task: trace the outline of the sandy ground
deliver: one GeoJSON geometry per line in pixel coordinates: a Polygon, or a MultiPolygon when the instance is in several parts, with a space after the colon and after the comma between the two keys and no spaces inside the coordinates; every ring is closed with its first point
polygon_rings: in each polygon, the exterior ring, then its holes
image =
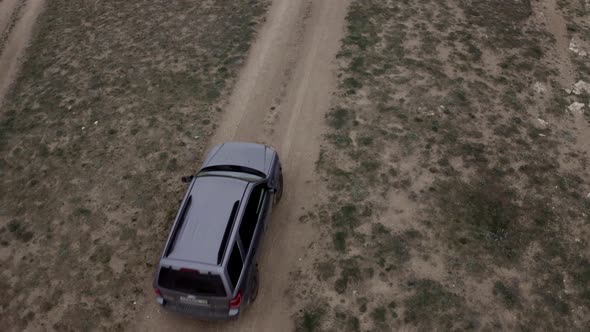
{"type": "Polygon", "coordinates": [[[1,52],[0,57],[0,107],[2,104],[4,96],[16,77],[17,72],[24,55],[25,50],[28,44],[33,31],[35,21],[43,8],[44,0],[4,0],[0,2],[0,48],[1,52]]]}
{"type": "Polygon", "coordinates": [[[558,10],[556,0],[546,0],[536,5],[541,8],[534,11],[539,17],[539,21],[545,23],[547,29],[555,38],[555,45],[553,57],[559,70],[558,81],[565,89],[574,83],[575,72],[569,57],[569,51],[568,47],[570,39],[567,34],[566,25],[566,21],[562,14],[558,10]]]}
{"type": "MultiPolygon", "coordinates": [[[[238,321],[227,323],[203,323],[162,311],[151,297],[141,302],[146,307],[138,320],[137,330],[165,331],[169,330],[182,331],[200,328],[213,330],[270,331],[293,330],[291,301],[284,296],[289,284],[289,274],[304,248],[315,238],[312,227],[296,222],[304,209],[311,206],[319,190],[320,182],[315,179],[314,166],[318,155],[325,114],[330,106],[331,95],[335,88],[335,65],[333,61],[342,37],[348,1],[338,0],[293,1],[288,0],[275,0],[271,6],[266,23],[262,28],[239,77],[234,91],[224,107],[225,115],[211,143],[234,140],[253,141],[268,144],[277,149],[282,160],[285,177],[286,193],[281,203],[273,213],[262,249],[261,264],[261,289],[256,303],[246,311],[238,321]]],[[[151,287],[151,277],[146,280],[145,287],[151,287]]]]}
{"type": "MultiPolygon", "coordinates": [[[[328,284],[299,283],[313,278],[293,278],[292,272],[299,266],[308,267],[314,263],[307,256],[328,254],[307,251],[321,236],[313,224],[300,222],[300,218],[317,203],[324,187],[316,172],[316,162],[320,151],[321,135],[330,131],[324,125],[324,116],[332,106],[340,106],[331,98],[337,90],[334,57],[340,46],[349,0],[273,0],[265,22],[262,26],[231,94],[217,106],[224,110],[223,117],[210,141],[210,145],[233,140],[261,142],[275,147],[281,155],[285,177],[286,192],[282,202],[273,212],[263,246],[260,265],[261,287],[257,302],[235,322],[201,322],[163,311],[156,303],[151,288],[151,269],[139,286],[149,295],[132,300],[136,313],[134,330],[141,331],[195,330],[214,331],[233,329],[244,331],[293,331],[293,316],[297,311],[290,289],[296,286],[315,295],[325,292],[334,294],[332,278],[328,284]]],[[[43,0],[0,0],[0,103],[16,77],[37,18],[44,5],[43,0]]],[[[576,69],[570,60],[568,22],[556,0],[544,0],[533,3],[534,23],[541,23],[555,39],[555,47],[546,47],[544,56],[557,71],[555,89],[570,88],[576,81],[576,69]]],[[[408,230],[413,226],[418,228],[415,204],[407,191],[400,190],[387,197],[392,208],[383,213],[382,223],[395,221],[402,226],[397,230],[408,230]]],[[[454,282],[437,250],[426,266],[420,261],[410,261],[407,268],[391,278],[406,280],[408,275],[454,282]]],[[[524,272],[512,270],[504,276],[501,271],[484,282],[462,287],[473,297],[489,298],[489,302],[477,300],[473,306],[483,312],[498,305],[492,298],[492,278],[515,278],[524,272]]],[[[576,149],[588,154],[588,124],[581,113],[575,115],[575,124],[566,124],[577,131],[576,149]]],[[[375,280],[369,280],[372,292],[389,300],[397,288],[375,280]]],[[[563,133],[564,124],[555,120],[547,112],[529,111],[532,120],[544,114],[555,132],[563,133]]],[[[432,182],[434,175],[414,176],[414,191],[418,192],[432,182]]],[[[406,158],[400,167],[404,175],[421,167],[418,159],[406,158]]],[[[508,328],[515,326],[522,317],[509,312],[506,317],[499,313],[508,328]]],[[[395,92],[409,87],[420,88],[423,84],[410,78],[403,86],[388,90],[395,92]]],[[[360,316],[362,324],[373,325],[370,315],[351,310],[352,315],[360,316]]],[[[412,34],[405,47],[416,54],[416,34],[412,34]]],[[[367,99],[357,98],[354,104],[369,109],[367,99]]],[[[499,70],[500,57],[492,62],[490,71],[499,70]]],[[[483,326],[497,315],[493,313],[481,318],[483,326]]],[[[449,50],[441,53],[441,61],[448,61],[449,50]]],[[[426,18],[415,11],[415,23],[426,18]]],[[[351,142],[356,142],[356,133],[351,133],[351,142]]],[[[409,104],[420,104],[408,97],[409,104]]],[[[113,258],[113,266],[120,265],[117,260],[113,258]]],[[[487,48],[482,48],[486,59],[487,48]]],[[[438,250],[435,243],[430,249],[438,250]]],[[[421,75],[420,70],[410,67],[421,75]]],[[[417,129],[409,125],[408,130],[417,129]]],[[[421,60],[425,54],[418,54],[421,60]]]]}

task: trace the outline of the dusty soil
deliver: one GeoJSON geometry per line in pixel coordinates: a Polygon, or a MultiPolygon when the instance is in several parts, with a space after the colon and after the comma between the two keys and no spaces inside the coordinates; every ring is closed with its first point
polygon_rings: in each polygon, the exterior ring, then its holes
{"type": "MultiPolygon", "coordinates": [[[[179,178],[196,170],[220,115],[216,105],[231,88],[266,10],[267,2],[187,1],[150,0],[73,2],[56,0],[48,2],[37,23],[18,76],[4,99],[0,113],[0,285],[5,293],[0,302],[0,325],[15,331],[30,330],[129,330],[140,304],[154,291],[144,281],[153,275],[155,258],[160,254],[184,188],[179,178]]],[[[2,10],[2,24],[12,29],[3,43],[3,55],[15,53],[14,42],[25,43],[23,31],[30,30],[32,25],[21,25],[32,20],[29,8],[40,2],[2,0],[2,8],[20,8],[19,14],[10,19],[17,24],[4,24],[6,15],[2,10]]],[[[7,78],[2,67],[2,82],[7,78]]]]}
{"type": "Polygon", "coordinates": [[[328,202],[311,211],[301,222],[313,224],[323,240],[307,254],[312,258],[302,263],[293,278],[294,295],[302,299],[296,326],[302,331],[465,330],[587,330],[590,325],[590,257],[588,237],[590,233],[590,172],[588,168],[590,95],[583,87],[589,80],[590,7],[587,1],[474,0],[470,1],[386,1],[352,0],[347,18],[347,32],[339,55],[339,90],[327,118],[329,129],[318,160],[318,169],[330,193],[328,202]]]}
{"type": "MultiPolygon", "coordinates": [[[[166,330],[187,331],[197,328],[201,330],[280,331],[293,331],[293,315],[296,309],[295,300],[289,296],[291,285],[290,274],[301,260],[308,260],[307,251],[318,239],[314,228],[298,221],[321,198],[322,186],[316,175],[315,165],[319,152],[321,137],[325,130],[324,115],[329,109],[332,94],[336,89],[334,57],[339,48],[344,26],[347,2],[339,0],[296,1],[275,0],[270,8],[265,22],[239,76],[237,83],[226,105],[221,105],[225,110],[224,116],[210,143],[234,140],[252,141],[267,144],[276,148],[282,158],[286,192],[280,204],[273,212],[261,252],[261,288],[256,302],[238,321],[227,323],[201,323],[165,312],[155,303],[153,296],[149,296],[141,302],[144,312],[138,318],[138,331],[162,331],[166,330]]],[[[151,279],[151,275],[145,282],[145,288],[150,287],[151,279]]]]}
{"type": "MultiPolygon", "coordinates": [[[[588,330],[590,313],[589,198],[590,91],[583,90],[590,78],[590,34],[588,1],[568,0],[452,0],[448,1],[314,0],[274,0],[266,12],[265,2],[187,1],[155,1],[97,2],[81,5],[55,0],[48,4],[27,60],[0,112],[0,261],[2,265],[0,323],[16,330],[216,330],[270,331],[497,330],[588,330]],[[261,287],[257,301],[237,322],[205,323],[161,311],[150,289],[154,268],[184,188],[177,179],[195,170],[206,147],[226,140],[250,140],[275,146],[283,161],[286,189],[282,203],[273,213],[262,250],[261,287]],[[250,49],[256,27],[259,35],[250,49]]],[[[14,26],[15,16],[0,13],[0,26],[14,26]]],[[[23,1],[2,0],[0,8],[22,8],[23,1]]],[[[11,38],[0,36],[3,50],[11,38]]]]}
{"type": "Polygon", "coordinates": [[[9,87],[13,84],[27,47],[33,32],[35,22],[38,16],[42,11],[44,4],[44,0],[4,0],[0,2],[0,106],[9,87]]]}

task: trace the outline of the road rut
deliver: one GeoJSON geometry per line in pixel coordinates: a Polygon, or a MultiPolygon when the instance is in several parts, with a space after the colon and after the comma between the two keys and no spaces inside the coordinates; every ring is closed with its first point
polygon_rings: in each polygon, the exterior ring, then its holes
{"type": "MultiPolygon", "coordinates": [[[[252,331],[285,331],[293,329],[293,301],[284,295],[289,288],[289,275],[305,249],[317,236],[311,226],[297,222],[303,210],[315,202],[321,186],[314,173],[324,126],[324,115],[329,109],[332,94],[336,86],[334,57],[339,48],[344,29],[348,0],[309,0],[305,1],[275,0],[270,7],[267,19],[261,29],[224,109],[223,119],[211,141],[211,145],[226,141],[252,141],[267,144],[277,149],[282,159],[285,176],[285,193],[281,202],[273,212],[261,250],[260,273],[261,287],[256,303],[245,312],[239,320],[232,322],[201,322],[162,311],[151,296],[136,304],[142,306],[136,330],[147,331],[186,331],[195,329],[217,331],[229,330],[252,331]]],[[[147,280],[145,287],[152,287],[147,280]]]]}
{"type": "Polygon", "coordinates": [[[42,11],[44,7],[44,0],[30,0],[26,1],[10,0],[5,0],[0,2],[0,100],[0,106],[2,105],[4,96],[16,78],[20,65],[23,60],[26,48],[33,33],[34,25],[39,15],[42,11]]]}

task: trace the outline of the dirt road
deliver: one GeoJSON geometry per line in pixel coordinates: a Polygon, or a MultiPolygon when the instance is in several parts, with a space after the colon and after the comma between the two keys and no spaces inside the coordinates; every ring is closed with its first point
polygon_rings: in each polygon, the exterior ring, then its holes
{"type": "MultiPolygon", "coordinates": [[[[210,144],[232,140],[254,141],[271,145],[277,149],[282,159],[285,176],[286,193],[281,203],[273,213],[262,250],[261,263],[261,289],[256,303],[237,322],[223,323],[203,323],[164,312],[159,308],[151,295],[136,304],[141,307],[137,330],[163,331],[168,330],[183,331],[198,328],[214,330],[237,329],[244,331],[292,331],[293,300],[284,295],[289,287],[289,274],[302,256],[302,252],[316,236],[312,228],[297,221],[304,210],[317,200],[319,185],[314,175],[314,166],[318,155],[325,114],[330,106],[331,95],[335,88],[334,65],[333,60],[338,49],[343,32],[348,0],[311,0],[305,1],[275,0],[270,8],[267,20],[261,29],[232,94],[224,108],[224,118],[210,144]]],[[[144,287],[151,287],[151,276],[144,287]]]]}
{"type": "Polygon", "coordinates": [[[35,21],[43,8],[44,0],[4,0],[0,2],[0,107],[2,104],[4,96],[16,77],[16,74],[33,31],[35,21]]]}

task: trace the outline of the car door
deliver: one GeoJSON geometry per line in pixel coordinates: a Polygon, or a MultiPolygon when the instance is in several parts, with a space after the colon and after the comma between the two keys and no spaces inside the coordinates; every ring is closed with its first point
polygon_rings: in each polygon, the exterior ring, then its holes
{"type": "Polygon", "coordinates": [[[268,222],[268,216],[270,215],[272,207],[272,194],[270,190],[265,186],[265,187],[262,192],[262,196],[259,214],[259,223],[260,223],[265,227],[262,227],[262,231],[266,230],[268,222]]]}
{"type": "Polygon", "coordinates": [[[264,232],[265,224],[265,220],[264,207],[268,198],[268,191],[265,184],[262,183],[255,186],[251,192],[242,219],[238,232],[245,255],[244,264],[247,267],[245,283],[249,292],[252,290],[253,280],[255,276],[260,245],[260,241],[264,232]]]}
{"type": "Polygon", "coordinates": [[[255,186],[252,190],[243,217],[239,230],[242,243],[246,252],[247,260],[251,256],[255,258],[258,253],[260,239],[266,227],[266,218],[268,213],[269,197],[270,196],[266,184],[260,183],[255,186]]]}

